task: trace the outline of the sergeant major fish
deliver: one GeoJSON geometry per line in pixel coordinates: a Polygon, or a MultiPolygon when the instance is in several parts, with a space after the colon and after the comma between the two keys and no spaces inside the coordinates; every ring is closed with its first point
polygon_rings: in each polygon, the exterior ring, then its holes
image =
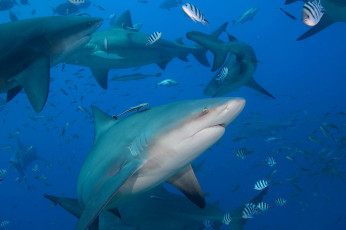
{"type": "Polygon", "coordinates": [[[207,21],[206,19],[202,12],[195,6],[193,4],[187,3],[182,6],[183,11],[195,22],[199,22],[205,25],[208,25],[209,23],[208,19],[207,21]]]}
{"type": "Polygon", "coordinates": [[[152,45],[153,44],[161,38],[162,34],[161,32],[155,32],[151,34],[148,39],[145,43],[146,46],[152,45]]]}
{"type": "Polygon", "coordinates": [[[257,190],[262,190],[269,186],[269,182],[266,180],[260,180],[256,182],[254,186],[254,189],[257,190]]]}
{"type": "Polygon", "coordinates": [[[310,1],[305,3],[303,7],[302,16],[303,23],[311,27],[317,25],[324,14],[324,9],[320,2],[321,1],[313,0],[315,1],[310,1]]]}

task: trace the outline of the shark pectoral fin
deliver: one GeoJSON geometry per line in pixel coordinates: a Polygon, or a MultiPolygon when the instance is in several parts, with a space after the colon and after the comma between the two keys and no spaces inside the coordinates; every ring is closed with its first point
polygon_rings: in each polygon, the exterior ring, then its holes
{"type": "Polygon", "coordinates": [[[92,110],[94,119],[95,127],[95,136],[94,143],[98,140],[101,135],[112,126],[118,122],[112,117],[107,114],[96,107],[94,106],[92,106],[92,110]]]}
{"type": "Polygon", "coordinates": [[[201,208],[203,208],[206,206],[206,202],[204,197],[203,192],[196,177],[191,165],[189,165],[183,169],[166,181],[168,183],[174,186],[182,192],[188,199],[201,208]]]}
{"type": "Polygon", "coordinates": [[[56,205],[58,204],[67,211],[73,215],[78,218],[80,218],[81,215],[83,210],[82,206],[79,203],[77,199],[60,197],[53,196],[45,194],[44,197],[47,199],[51,201],[56,205]]]}
{"type": "Polygon", "coordinates": [[[325,14],[321,19],[320,22],[305,33],[298,38],[297,41],[305,39],[321,31],[336,22],[332,19],[332,18],[325,14]]]}
{"type": "Polygon", "coordinates": [[[163,61],[155,63],[163,70],[165,69],[170,60],[165,60],[163,61]]]}
{"type": "Polygon", "coordinates": [[[98,83],[102,88],[107,89],[108,85],[107,79],[108,81],[108,75],[109,69],[100,68],[96,67],[90,67],[91,71],[95,78],[98,83]]]}
{"type": "Polygon", "coordinates": [[[255,90],[272,98],[274,99],[276,98],[272,95],[262,87],[255,81],[253,77],[245,84],[245,85],[250,88],[254,89],[255,90]]]}
{"type": "Polygon", "coordinates": [[[6,102],[8,102],[12,100],[22,89],[22,85],[21,87],[20,85],[8,91],[7,94],[6,102]]]}
{"type": "Polygon", "coordinates": [[[212,36],[217,38],[222,34],[220,33],[225,32],[229,23],[227,22],[226,22],[210,34],[212,36]]]}
{"type": "Polygon", "coordinates": [[[116,216],[120,219],[121,219],[121,215],[119,209],[118,208],[114,208],[109,210],[107,210],[116,216]]]}
{"type": "Polygon", "coordinates": [[[230,42],[238,41],[237,40],[237,38],[236,38],[230,34],[228,33],[227,33],[229,41],[230,42]]]}
{"type": "Polygon", "coordinates": [[[41,57],[37,59],[22,72],[18,76],[18,80],[20,84],[23,88],[32,106],[37,113],[41,111],[45,104],[49,92],[50,62],[49,57],[41,57]]]}
{"type": "Polygon", "coordinates": [[[185,62],[186,62],[190,61],[188,60],[186,55],[185,55],[178,56],[179,59],[185,62]]]}
{"type": "Polygon", "coordinates": [[[114,175],[105,180],[99,188],[98,190],[93,196],[87,203],[77,224],[74,230],[84,230],[91,226],[95,220],[97,220],[99,215],[104,209],[107,205],[112,199],[116,199],[116,195],[117,195],[120,187],[136,172],[138,168],[142,163],[142,161],[134,159],[131,159],[131,161],[126,161],[130,163],[128,163],[120,166],[120,171],[114,175]]]}

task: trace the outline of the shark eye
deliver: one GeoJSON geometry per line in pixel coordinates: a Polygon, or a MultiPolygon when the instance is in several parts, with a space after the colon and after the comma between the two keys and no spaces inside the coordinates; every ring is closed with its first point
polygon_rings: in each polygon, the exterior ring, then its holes
{"type": "Polygon", "coordinates": [[[203,107],[205,108],[202,110],[201,116],[205,115],[209,113],[209,109],[207,107],[203,107]]]}

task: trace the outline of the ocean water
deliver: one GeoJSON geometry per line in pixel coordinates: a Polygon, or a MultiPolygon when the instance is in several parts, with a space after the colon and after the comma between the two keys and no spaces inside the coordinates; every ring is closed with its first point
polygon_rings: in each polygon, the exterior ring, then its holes
{"type": "MultiPolygon", "coordinates": [[[[238,39],[252,46],[259,62],[254,77],[259,84],[277,98],[272,99],[244,86],[224,96],[243,97],[247,102],[244,110],[234,122],[228,126],[222,139],[199,157],[194,163],[204,162],[203,169],[196,174],[208,202],[219,201],[220,207],[225,212],[232,210],[243,204],[259,193],[253,187],[256,181],[267,177],[274,170],[278,171],[271,176],[271,185],[264,200],[272,204],[280,196],[288,201],[284,206],[274,208],[247,221],[244,229],[274,230],[307,229],[321,230],[328,229],[346,229],[345,203],[346,171],[346,113],[345,92],[346,36],[345,23],[337,23],[302,42],[295,39],[310,28],[301,22],[302,1],[285,7],[284,0],[276,1],[241,0],[190,1],[202,11],[211,24],[207,26],[194,22],[185,15],[180,6],[167,10],[158,8],[164,0],[149,0],[146,4],[135,0],[119,1],[110,0],[100,1],[93,0],[88,8],[81,11],[105,19],[99,31],[110,27],[109,15],[114,14],[118,15],[130,8],[133,23],[143,22],[141,32],[150,34],[155,31],[161,31],[163,39],[172,40],[182,37],[185,44],[195,45],[184,36],[189,31],[211,32],[226,21],[230,22],[240,16],[251,7],[258,7],[259,11],[253,20],[237,25],[229,24],[227,31],[238,39]],[[244,147],[253,153],[242,159],[236,157],[236,150],[244,147]],[[265,158],[272,154],[278,164],[272,168],[265,164],[265,158]],[[299,19],[294,21],[279,11],[281,6],[299,19]],[[241,186],[235,191],[231,191],[237,186],[241,186]],[[275,142],[267,138],[276,138],[275,142]]],[[[152,107],[175,101],[204,98],[203,89],[215,75],[209,67],[202,66],[190,54],[188,63],[174,58],[163,71],[154,64],[142,67],[135,72],[133,68],[110,70],[109,77],[137,72],[148,74],[162,72],[161,78],[149,78],[137,81],[120,82],[110,81],[107,91],[98,86],[88,68],[66,64],[62,72],[62,63],[51,69],[51,80],[49,97],[43,111],[37,115],[32,109],[25,94],[21,93],[10,102],[0,108],[0,147],[12,146],[8,149],[0,150],[0,169],[8,169],[0,185],[0,221],[9,220],[10,224],[2,229],[73,229],[78,220],[60,207],[53,208],[51,202],[43,198],[44,193],[76,198],[77,177],[85,156],[92,146],[94,135],[93,118],[78,109],[79,105],[91,111],[90,106],[95,105],[111,115],[118,114],[133,106],[146,102],[152,107]],[[9,163],[10,158],[18,149],[18,138],[26,148],[33,146],[36,152],[45,161],[36,161],[29,165],[26,171],[26,180],[16,181],[20,174],[9,163]],[[172,87],[156,87],[156,82],[167,78],[178,80],[179,85],[172,87]],[[39,170],[32,170],[37,163],[39,170]]],[[[15,5],[11,10],[20,19],[52,15],[52,9],[65,2],[58,0],[45,1],[29,0],[30,5],[15,5]],[[31,15],[34,8],[36,13],[31,15]]],[[[0,11],[0,22],[9,22],[8,11],[0,11]]],[[[213,63],[213,54],[208,52],[208,61],[213,63]]],[[[228,41],[225,33],[219,37],[224,41],[228,41]]],[[[1,102],[7,94],[1,94],[1,102]]]]}

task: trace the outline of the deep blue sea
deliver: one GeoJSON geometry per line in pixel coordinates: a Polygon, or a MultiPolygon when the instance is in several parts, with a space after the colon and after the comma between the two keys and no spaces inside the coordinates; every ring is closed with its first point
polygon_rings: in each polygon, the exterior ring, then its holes
{"type": "MultiPolygon", "coordinates": [[[[130,9],[133,23],[144,23],[139,32],[150,34],[156,31],[162,31],[162,38],[172,41],[181,37],[186,45],[195,45],[184,35],[190,31],[210,33],[224,23],[230,22],[226,31],[254,48],[259,63],[253,78],[277,99],[272,99],[244,86],[223,96],[245,98],[247,102],[243,111],[226,129],[224,136],[208,150],[201,155],[194,163],[204,162],[203,169],[195,172],[208,202],[219,201],[220,209],[226,212],[235,209],[259,193],[253,187],[256,181],[265,178],[272,173],[269,189],[264,201],[274,204],[274,200],[281,197],[287,200],[286,204],[272,209],[247,221],[244,229],[273,230],[305,229],[323,230],[327,229],[340,230],[346,229],[345,203],[346,173],[346,71],[346,24],[341,22],[334,24],[311,37],[301,41],[295,40],[310,28],[301,22],[303,1],[284,6],[285,0],[272,1],[240,0],[189,1],[199,7],[209,22],[208,26],[193,22],[181,9],[181,4],[169,10],[159,8],[163,0],[149,0],[145,3],[135,0],[91,0],[91,6],[80,11],[105,20],[99,30],[110,28],[110,15],[115,14],[117,18],[125,10],[130,9]],[[232,20],[238,19],[244,12],[253,7],[259,7],[254,19],[242,24],[232,25],[232,20]],[[244,147],[251,153],[243,159],[236,156],[236,151],[244,147]],[[273,168],[266,165],[265,160],[270,154],[278,162],[273,168]],[[280,11],[280,6],[298,18],[293,20],[280,11]]],[[[38,230],[73,229],[78,220],[60,207],[53,207],[51,202],[43,198],[44,194],[71,197],[77,197],[77,178],[84,159],[91,147],[94,139],[93,117],[77,108],[80,106],[91,112],[91,105],[95,105],[111,115],[118,114],[133,106],[148,102],[151,107],[176,101],[207,98],[203,93],[204,88],[215,75],[211,68],[202,65],[190,54],[188,63],[176,58],[169,62],[164,71],[154,64],[143,66],[139,69],[114,69],[109,72],[108,79],[121,75],[139,72],[145,74],[162,73],[161,78],[147,78],[142,80],[122,82],[110,81],[107,90],[102,89],[93,78],[90,68],[66,64],[64,68],[61,63],[50,69],[50,90],[46,105],[40,114],[35,113],[23,91],[0,109],[0,147],[7,147],[0,151],[0,168],[7,170],[0,185],[0,221],[9,220],[9,224],[2,229],[33,229],[38,230]],[[18,181],[21,175],[9,162],[13,154],[19,150],[18,139],[26,149],[31,145],[42,159],[32,162],[25,171],[26,179],[18,181]],[[156,87],[157,82],[168,78],[176,80],[179,84],[172,87],[156,87]]],[[[68,1],[58,0],[29,0],[30,5],[23,5],[19,2],[10,9],[20,20],[34,17],[53,16],[53,8],[68,1]]],[[[9,10],[2,10],[0,14],[1,23],[9,22],[9,10]]],[[[213,64],[213,54],[209,51],[207,55],[209,62],[213,64]]],[[[219,38],[228,43],[227,33],[223,33],[219,38]]],[[[0,103],[6,98],[6,93],[1,93],[0,103]]]]}

